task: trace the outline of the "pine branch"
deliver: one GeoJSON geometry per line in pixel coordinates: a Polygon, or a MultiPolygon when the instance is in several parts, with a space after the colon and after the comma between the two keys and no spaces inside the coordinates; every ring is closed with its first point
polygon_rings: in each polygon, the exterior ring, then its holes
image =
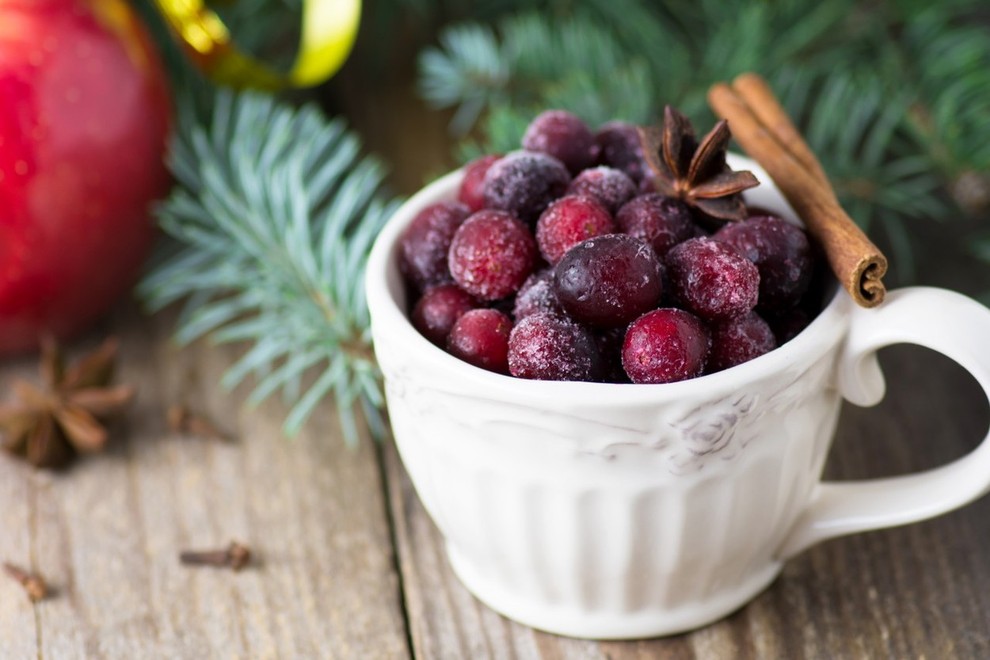
{"type": "Polygon", "coordinates": [[[249,401],[255,403],[280,390],[294,403],[284,427],[289,436],[297,432],[318,403],[331,393],[336,398],[346,441],[356,441],[355,406],[362,409],[372,428],[381,428],[382,397],[378,372],[370,347],[369,320],[364,298],[363,278],[366,256],[378,231],[397,206],[381,193],[382,169],[376,161],[360,156],[360,144],[340,120],[327,121],[315,108],[292,109],[260,94],[219,92],[209,125],[201,125],[189,114],[178,128],[171,150],[170,166],[179,183],[172,195],[157,211],[162,229],[181,244],[162,258],[138,289],[152,311],[184,300],[176,337],[183,344],[208,335],[216,342],[248,342],[252,345],[223,378],[222,384],[230,389],[251,375],[258,380],[249,401]],[[315,381],[301,393],[306,372],[316,372],[315,381]]]}

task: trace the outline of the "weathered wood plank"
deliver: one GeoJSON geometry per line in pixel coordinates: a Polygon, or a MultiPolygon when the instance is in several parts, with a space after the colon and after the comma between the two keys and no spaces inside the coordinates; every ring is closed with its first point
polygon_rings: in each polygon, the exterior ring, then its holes
{"type": "Polygon", "coordinates": [[[36,640],[46,658],[407,657],[408,650],[376,451],[369,440],[353,451],[341,442],[331,406],[320,409],[307,429],[294,441],[283,439],[279,427],[286,410],[274,403],[253,411],[242,409],[243,391],[230,396],[218,389],[219,376],[235,357],[233,351],[202,345],[179,351],[167,340],[168,323],[128,314],[113,323],[122,330],[121,378],[137,384],[140,396],[126,420],[116,428],[118,440],[105,454],[91,457],[64,474],[33,473],[6,456],[0,457],[0,495],[4,501],[0,556],[37,566],[58,589],[58,595],[32,610],[15,586],[0,583],[0,634],[0,656],[6,658],[37,657],[36,640]],[[257,563],[241,573],[179,566],[178,555],[181,549],[220,547],[232,539],[245,540],[257,554],[257,563]],[[234,432],[238,440],[228,443],[180,436],[167,431],[164,416],[169,403],[186,402],[234,432]]]}
{"type": "MultiPolygon", "coordinates": [[[[32,535],[28,533],[35,525],[37,504],[34,492],[32,470],[21,464],[0,458],[0,562],[7,561],[25,569],[36,570],[36,549],[32,543],[32,535]]],[[[0,574],[0,658],[33,658],[38,656],[35,610],[20,585],[0,574]]],[[[0,388],[6,390],[9,380],[18,375],[34,377],[34,369],[26,360],[9,363],[0,377],[0,388]]]]}
{"type": "MultiPolygon", "coordinates": [[[[553,636],[510,622],[485,608],[461,587],[446,561],[440,536],[418,501],[393,447],[386,452],[391,502],[415,656],[425,658],[733,658],[932,657],[947,658],[990,657],[990,558],[984,543],[990,536],[990,498],[943,518],[899,529],[876,532],[827,542],[792,561],[775,584],[743,610],[710,627],[688,634],[660,640],[596,643],[553,636]]],[[[863,478],[902,473],[931,467],[964,454],[986,433],[988,414],[982,392],[960,367],[933,353],[913,347],[895,347],[881,353],[889,383],[888,397],[879,407],[863,410],[850,407],[843,412],[836,449],[827,471],[830,478],[863,478]]]]}

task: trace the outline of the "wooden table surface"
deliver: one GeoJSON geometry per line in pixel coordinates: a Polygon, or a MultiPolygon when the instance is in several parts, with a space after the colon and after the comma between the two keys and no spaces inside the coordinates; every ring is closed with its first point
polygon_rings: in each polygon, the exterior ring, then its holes
{"type": "MultiPolygon", "coordinates": [[[[216,383],[240,350],[200,344],[181,350],[169,341],[172,317],[147,318],[125,304],[100,330],[121,336],[120,378],[138,385],[139,396],[108,451],[61,473],[38,471],[0,454],[0,558],[40,571],[54,587],[54,596],[33,606],[16,583],[0,578],[0,658],[521,658],[790,658],[990,658],[990,497],[934,521],[829,541],[793,559],[772,587],[739,612],[703,630],[666,639],[606,643],[560,638],[510,622],[481,605],[456,581],[446,560],[440,537],[419,502],[390,442],[377,446],[366,437],[354,450],[343,446],[331,405],[323,405],[298,439],[286,440],[278,430],[286,408],[277,401],[246,409],[243,391],[223,392],[216,383]],[[233,538],[248,542],[259,560],[242,573],[179,566],[180,550],[224,545],[233,538]],[[173,403],[189,403],[230,431],[236,440],[226,443],[170,433],[164,411],[173,403]]],[[[901,346],[880,353],[888,379],[887,399],[873,409],[844,408],[827,476],[839,479],[893,475],[927,468],[957,458],[976,445],[988,429],[988,404],[972,378],[951,361],[923,349],[901,346]]],[[[405,139],[430,140],[439,125],[433,119],[415,131],[389,130],[387,98],[360,121],[386,127],[372,138],[372,147],[397,162],[396,187],[407,192],[445,164],[439,150],[413,157],[405,139]]],[[[942,255],[934,234],[930,257],[923,260],[919,281],[975,291],[990,283],[985,270],[974,277],[974,264],[942,255]]],[[[0,397],[16,376],[33,377],[33,360],[0,362],[0,397]]]]}

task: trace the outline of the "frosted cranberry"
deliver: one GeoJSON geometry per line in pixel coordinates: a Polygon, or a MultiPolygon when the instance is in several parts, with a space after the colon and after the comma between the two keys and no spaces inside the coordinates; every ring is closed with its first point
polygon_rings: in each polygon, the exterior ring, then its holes
{"type": "Polygon", "coordinates": [[[634,321],[627,329],[622,350],[622,364],[626,373],[634,383],[668,383],[696,377],[703,373],[711,341],[709,333],[703,322],[695,316],[683,310],[674,308],[664,308],[649,312],[634,321]]]}
{"type": "Polygon", "coordinates": [[[546,154],[537,152],[517,151],[505,156],[491,165],[484,178],[484,199],[486,207],[509,212],[528,223],[534,223],[549,203],[564,193],[571,179],[569,172],[560,161],[546,154]]]}
{"type": "Polygon", "coordinates": [[[714,239],[731,245],[756,265],[760,273],[759,305],[761,309],[783,309],[795,305],[808,289],[813,269],[811,246],[805,232],[800,228],[774,216],[754,216],[744,221],[728,224],[713,235],[714,239]]]}
{"type": "Polygon", "coordinates": [[[754,308],[758,299],[760,276],[755,265],[730,246],[706,237],[691,239],[679,244],[669,251],[665,261],[675,298],[688,310],[708,321],[719,321],[746,314],[754,308]]]}
{"type": "Polygon", "coordinates": [[[522,139],[522,146],[527,150],[549,154],[564,164],[572,174],[594,164],[598,157],[599,148],[591,131],[583,121],[572,113],[561,110],[548,110],[537,116],[528,126],[522,139]]]}
{"type": "Polygon", "coordinates": [[[611,233],[615,230],[611,215],[596,201],[588,197],[569,195],[552,202],[543,213],[537,222],[535,235],[541,255],[551,264],[556,264],[567,250],[586,239],[605,234],[611,233]]]}
{"type": "Polygon", "coordinates": [[[587,381],[599,380],[602,373],[602,361],[596,341],[591,332],[569,319],[550,313],[537,313],[526,317],[518,322],[510,334],[508,356],[509,370],[512,375],[521,378],[543,380],[587,381]]]}
{"type": "Polygon", "coordinates": [[[567,190],[567,194],[577,194],[591,197],[604,207],[608,212],[613,214],[624,204],[636,194],[636,184],[621,170],[604,166],[601,166],[581,171],[572,181],[567,190]]]}
{"type": "Polygon", "coordinates": [[[445,201],[428,206],[417,215],[404,231],[400,244],[400,270],[408,281],[421,291],[440,283],[450,282],[451,278],[448,270],[447,257],[453,235],[462,222],[470,215],[469,209],[462,203],[451,201],[445,201]]]}
{"type": "Polygon", "coordinates": [[[599,162],[604,165],[621,170],[625,173],[637,184],[645,178],[650,169],[644,158],[639,132],[636,126],[627,122],[613,121],[602,125],[594,136],[600,150],[599,162]]]}
{"type": "Polygon", "coordinates": [[[461,288],[482,300],[493,301],[515,293],[533,270],[537,256],[536,243],[528,228],[510,214],[500,211],[482,210],[469,217],[456,231],[451,242],[448,261],[450,272],[454,280],[461,288]]]}
{"type": "Polygon", "coordinates": [[[511,318],[494,309],[474,309],[463,314],[455,323],[448,337],[447,350],[453,355],[475,366],[499,373],[508,374],[508,343],[512,325],[511,318]]]}
{"type": "Polygon", "coordinates": [[[678,200],[655,193],[650,193],[636,197],[623,206],[616,215],[615,222],[621,232],[640,238],[651,244],[657,254],[662,257],[675,245],[695,236],[696,227],[693,223],[689,208],[678,200]]]}
{"type": "Polygon", "coordinates": [[[464,174],[459,189],[458,200],[464,204],[473,212],[480,210],[484,207],[484,178],[490,166],[502,156],[498,154],[481,156],[464,166],[464,174]]]}
{"type": "Polygon", "coordinates": [[[444,346],[450,331],[457,319],[465,313],[478,306],[477,299],[453,284],[445,284],[429,289],[417,302],[411,314],[411,322],[418,331],[431,342],[439,346],[444,346]]]}
{"type": "Polygon", "coordinates": [[[515,298],[513,310],[513,315],[517,321],[534,313],[545,312],[557,314],[563,314],[563,310],[556,298],[553,288],[553,270],[548,268],[531,275],[523,284],[515,298]]]}
{"type": "Polygon", "coordinates": [[[708,372],[720,371],[751,360],[776,348],[777,344],[774,334],[767,322],[754,312],[716,324],[711,328],[712,344],[707,364],[708,372]]]}
{"type": "Polygon", "coordinates": [[[626,324],[644,312],[657,306],[662,294],[661,264],[651,247],[642,240],[622,234],[609,234],[584,241],[567,252],[555,268],[554,290],[563,309],[578,321],[601,327],[611,327],[626,324]]]}

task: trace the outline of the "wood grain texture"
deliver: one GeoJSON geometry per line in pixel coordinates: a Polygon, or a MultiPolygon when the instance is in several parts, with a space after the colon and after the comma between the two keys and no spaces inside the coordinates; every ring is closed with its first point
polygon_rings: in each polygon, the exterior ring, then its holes
{"type": "MultiPolygon", "coordinates": [[[[941,518],[904,528],[874,532],[830,541],[790,561],[780,578],[751,604],[725,620],[696,632],[658,640],[601,643],[557,637],[516,624],[485,608],[461,586],[447,564],[441,537],[418,501],[393,447],[386,452],[387,473],[414,655],[423,658],[611,659],[656,658],[961,658],[990,658],[990,553],[984,541],[990,537],[990,498],[941,518]]],[[[903,346],[884,350],[880,356],[889,380],[888,398],[874,409],[845,408],[827,474],[832,479],[866,478],[904,473],[935,466],[964,454],[985,435],[990,417],[982,392],[966,372],[945,358],[924,349],[903,346]]]]}
{"type": "MultiPolygon", "coordinates": [[[[165,338],[172,319],[149,321],[130,314],[111,324],[121,330],[120,378],[138,385],[138,400],[126,419],[113,429],[116,440],[106,453],[86,459],[65,473],[38,472],[6,456],[0,456],[1,557],[40,570],[56,589],[56,595],[32,608],[15,583],[0,580],[0,658],[273,658],[277,657],[396,658],[409,655],[376,450],[368,440],[352,451],[342,444],[330,405],[322,408],[304,433],[289,442],[279,432],[285,409],[275,404],[252,411],[241,408],[243,392],[231,395],[218,389],[219,376],[235,357],[233,351],[202,345],[180,351],[165,338]],[[179,550],[221,547],[234,538],[250,544],[258,561],[242,573],[178,565],[179,550]],[[167,430],[164,417],[168,404],[184,402],[230,428],[237,440],[226,443],[176,435],[167,430]]],[[[27,364],[0,367],[0,389],[27,364]]]]}

